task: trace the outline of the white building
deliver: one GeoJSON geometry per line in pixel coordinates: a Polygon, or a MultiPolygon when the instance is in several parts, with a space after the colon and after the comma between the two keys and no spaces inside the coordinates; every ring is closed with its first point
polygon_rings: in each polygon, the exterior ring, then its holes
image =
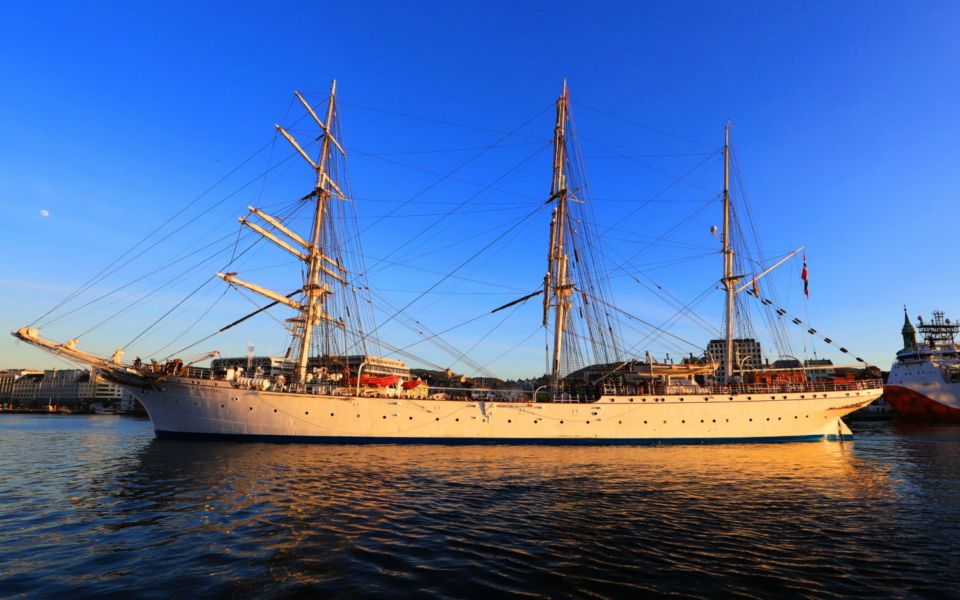
{"type": "Polygon", "coordinates": [[[78,399],[85,403],[97,403],[108,406],[116,406],[121,409],[132,410],[134,403],[134,398],[118,386],[108,382],[101,377],[92,372],[80,378],[78,385],[78,399]]]}
{"type": "Polygon", "coordinates": [[[37,391],[37,400],[55,405],[62,405],[66,403],[76,402],[78,398],[78,385],[80,378],[86,374],[85,370],[77,369],[45,370],[37,391]]]}
{"type": "Polygon", "coordinates": [[[11,395],[11,403],[17,405],[28,406],[37,400],[37,393],[40,387],[40,383],[44,376],[42,372],[31,372],[26,374],[21,375],[13,384],[11,395]]]}

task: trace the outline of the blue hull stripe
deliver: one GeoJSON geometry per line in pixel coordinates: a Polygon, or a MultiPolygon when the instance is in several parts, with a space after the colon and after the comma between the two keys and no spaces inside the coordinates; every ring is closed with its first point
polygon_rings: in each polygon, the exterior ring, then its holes
{"type": "MultiPolygon", "coordinates": [[[[807,442],[838,439],[837,434],[770,437],[718,438],[672,438],[668,439],[650,438],[601,439],[581,438],[488,438],[386,437],[318,436],[298,436],[227,434],[180,432],[157,430],[155,435],[161,439],[278,443],[363,445],[377,444],[406,445],[612,445],[702,444],[768,443],[807,442]]],[[[853,440],[853,435],[844,435],[843,440],[853,440]]]]}

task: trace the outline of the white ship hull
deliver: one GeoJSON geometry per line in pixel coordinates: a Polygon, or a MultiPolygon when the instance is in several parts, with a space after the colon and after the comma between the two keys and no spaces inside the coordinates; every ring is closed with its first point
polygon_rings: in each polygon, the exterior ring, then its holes
{"type": "Polygon", "coordinates": [[[229,382],[170,377],[158,383],[155,390],[128,389],[138,395],[149,414],[158,437],[164,438],[313,443],[534,443],[559,444],[739,442],[744,441],[801,441],[851,439],[853,434],[839,418],[871,402],[880,396],[880,388],[821,392],[792,392],[730,395],[604,396],[594,403],[543,403],[445,400],[314,395],[239,389],[229,382]]]}
{"type": "Polygon", "coordinates": [[[923,339],[922,343],[917,343],[917,332],[905,311],[903,330],[904,348],[897,353],[897,359],[892,366],[884,390],[884,398],[902,418],[916,420],[960,422],[960,346],[955,339],[960,330],[960,325],[945,318],[943,311],[934,311],[932,320],[926,322],[919,316],[919,329],[923,339]]]}

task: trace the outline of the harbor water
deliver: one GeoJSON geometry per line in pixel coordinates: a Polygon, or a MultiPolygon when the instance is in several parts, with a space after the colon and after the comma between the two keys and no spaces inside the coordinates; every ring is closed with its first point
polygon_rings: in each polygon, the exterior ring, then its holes
{"type": "Polygon", "coordinates": [[[854,423],[855,442],[601,447],[502,446],[280,445],[156,440],[148,420],[125,417],[0,414],[0,598],[787,598],[960,598],[960,426],[886,422],[854,423]]]}

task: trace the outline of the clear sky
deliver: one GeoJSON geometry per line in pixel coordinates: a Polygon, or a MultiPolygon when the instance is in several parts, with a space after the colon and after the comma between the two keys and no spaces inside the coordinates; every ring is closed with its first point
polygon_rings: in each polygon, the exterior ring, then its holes
{"type": "MultiPolygon", "coordinates": [[[[720,189],[720,162],[709,162],[686,194],[661,194],[669,182],[722,146],[723,124],[732,121],[735,149],[757,226],[771,256],[806,246],[811,284],[810,301],[802,299],[796,259],[785,265],[780,297],[788,310],[866,359],[886,369],[899,346],[904,304],[914,317],[938,309],[960,319],[960,282],[952,267],[960,157],[960,4],[953,2],[501,2],[56,2],[4,3],[0,23],[0,223],[0,315],[15,328],[32,322],[273,138],[273,124],[290,121],[292,91],[322,95],[336,77],[360,223],[378,223],[364,251],[379,260],[422,224],[412,216],[375,220],[423,189],[474,154],[463,149],[485,147],[534,118],[511,145],[520,157],[530,154],[552,134],[551,107],[566,77],[598,216],[610,223],[628,215],[630,203],[657,197],[697,205],[720,189]],[[475,127],[457,128],[408,116],[475,127]],[[662,154],[688,154],[681,162],[662,154]]],[[[437,332],[536,289],[542,279],[545,231],[535,224],[495,260],[482,282],[510,270],[508,290],[481,285],[417,303],[413,313],[437,332]]],[[[645,273],[686,304],[718,278],[719,257],[645,273]]],[[[66,364],[9,338],[0,342],[0,368],[65,368],[66,364]]],[[[526,209],[549,191],[549,163],[504,184],[526,209]]],[[[432,284],[436,276],[408,270],[379,280],[402,306],[432,284]]],[[[673,313],[639,287],[617,292],[620,303],[636,315],[661,323],[673,313]]],[[[524,355],[492,366],[509,378],[543,373],[542,335],[524,355]]],[[[651,205],[617,228],[662,235],[680,220],[651,205]]],[[[278,352],[284,337],[255,330],[218,349],[240,355],[253,340],[261,352],[278,352]]],[[[674,232],[687,243],[717,249],[708,231],[720,216],[701,213],[687,230],[674,232]]],[[[453,187],[425,194],[417,210],[430,215],[471,192],[453,187]]],[[[462,178],[489,184],[506,170],[494,160],[461,173],[462,178]]],[[[535,321],[502,334],[504,348],[518,343],[536,328],[535,321]]],[[[485,231],[485,216],[478,212],[456,226],[457,231],[485,231]]],[[[450,342],[467,349],[483,334],[457,329],[450,342]]],[[[120,343],[92,337],[80,345],[107,354],[120,343]]],[[[220,221],[232,221],[253,200],[239,196],[220,221]]],[[[92,318],[53,335],[75,336],[94,324],[92,318]]],[[[451,265],[432,255],[417,263],[441,271],[451,265]]],[[[719,327],[712,299],[698,308],[719,327]]],[[[240,304],[220,320],[225,324],[249,311],[240,304]]],[[[703,347],[710,334],[684,330],[703,347]]],[[[500,352],[477,348],[481,364],[500,352]]],[[[836,362],[846,359],[810,346],[836,362]]]]}

